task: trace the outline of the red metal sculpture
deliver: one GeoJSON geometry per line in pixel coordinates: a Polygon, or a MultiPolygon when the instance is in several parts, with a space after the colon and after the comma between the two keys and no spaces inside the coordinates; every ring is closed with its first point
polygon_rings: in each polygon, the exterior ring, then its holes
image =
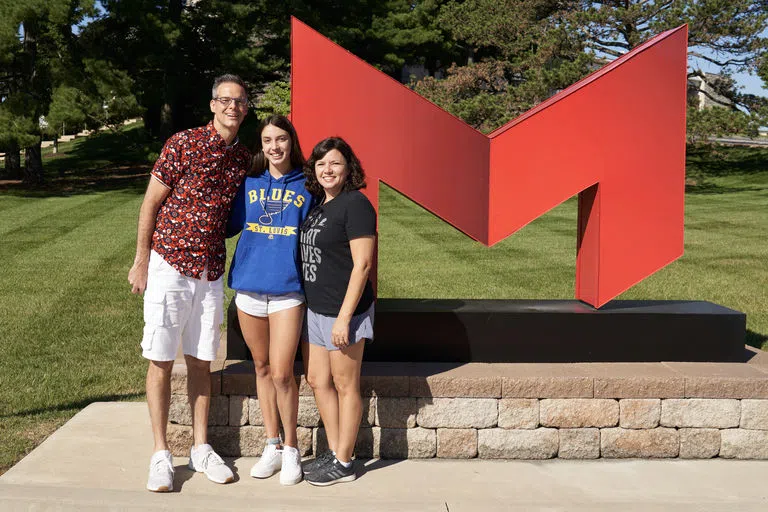
{"type": "Polygon", "coordinates": [[[576,298],[598,307],[683,255],[687,28],[683,26],[663,33],[486,136],[294,19],[292,23],[292,119],[307,147],[330,135],[345,137],[360,158],[370,179],[366,194],[378,210],[378,180],[383,181],[484,245],[493,245],[578,192],[579,197],[576,298]]]}

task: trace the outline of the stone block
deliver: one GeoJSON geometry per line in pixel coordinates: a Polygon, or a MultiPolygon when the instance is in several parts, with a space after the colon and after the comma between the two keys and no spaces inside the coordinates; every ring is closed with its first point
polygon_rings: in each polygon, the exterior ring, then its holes
{"type": "Polygon", "coordinates": [[[481,398],[422,398],[417,400],[419,405],[416,420],[418,425],[425,428],[486,428],[496,426],[498,419],[498,403],[497,399],[481,398]]]}
{"type": "Polygon", "coordinates": [[[533,429],[539,426],[539,399],[502,399],[498,401],[498,426],[502,428],[521,429],[533,429]]]}
{"type": "Polygon", "coordinates": [[[299,396],[298,412],[297,419],[297,425],[304,427],[317,427],[320,422],[320,417],[319,412],[315,403],[314,397],[304,396],[299,396]]]}
{"type": "Polygon", "coordinates": [[[298,448],[302,456],[308,455],[312,453],[313,443],[313,428],[297,427],[297,434],[298,448]]]}
{"type": "Polygon", "coordinates": [[[594,377],[594,398],[681,398],[685,396],[685,381],[683,377],[661,363],[587,363],[578,365],[594,377]]]}
{"type": "MultiPolygon", "coordinates": [[[[182,360],[174,363],[171,376],[171,394],[187,395],[187,369],[186,365],[182,360]]],[[[211,381],[210,390],[212,397],[221,394],[222,374],[222,368],[225,361],[219,360],[211,361],[211,372],[210,377],[211,381]]]]}
{"type": "Polygon", "coordinates": [[[718,455],[721,445],[721,437],[720,430],[716,429],[706,429],[682,428],[678,430],[680,438],[680,448],[679,457],[685,459],[705,459],[715,457],[718,455]]]}
{"type": "Polygon", "coordinates": [[[768,352],[763,351],[747,345],[744,350],[748,353],[748,364],[753,365],[757,368],[763,371],[768,371],[768,352]]]}
{"type": "Polygon", "coordinates": [[[563,377],[543,376],[522,377],[502,377],[502,397],[509,398],[591,398],[593,394],[593,379],[585,376],[563,377]]]}
{"type": "Polygon", "coordinates": [[[686,378],[686,391],[685,396],[691,398],[702,398],[763,399],[768,398],[768,374],[754,365],[739,363],[703,363],[669,362],[664,364],[686,378]]]}
{"type": "Polygon", "coordinates": [[[361,426],[369,427],[376,424],[376,409],[377,397],[370,397],[362,396],[362,405],[361,426]]]}
{"type": "Polygon", "coordinates": [[[248,424],[258,426],[264,426],[263,416],[258,399],[254,397],[249,397],[248,402],[248,412],[249,416],[248,420],[248,424]]]}
{"type": "MultiPolygon", "coordinates": [[[[381,430],[379,427],[361,427],[358,432],[355,445],[354,451],[357,457],[364,458],[380,458],[381,430]]],[[[314,454],[316,455],[328,449],[327,439],[325,429],[321,427],[314,429],[314,433],[312,449],[314,454]]]]}
{"type": "Polygon", "coordinates": [[[464,397],[497,398],[501,397],[501,377],[490,375],[483,368],[489,365],[475,364],[467,365],[435,375],[410,377],[410,395],[416,397],[436,397],[459,398],[464,397]]]}
{"type": "Polygon", "coordinates": [[[630,429],[649,429],[659,426],[661,410],[661,399],[622,399],[619,401],[620,413],[620,427],[630,429]]]}
{"type": "Polygon", "coordinates": [[[436,456],[436,431],[432,429],[418,428],[399,429],[397,428],[381,428],[380,437],[380,454],[381,458],[394,458],[398,459],[411,458],[431,458],[436,456]]]}
{"type": "Polygon", "coordinates": [[[726,378],[715,377],[690,379],[686,381],[686,396],[691,397],[718,398],[731,398],[738,399],[745,398],[764,399],[768,398],[768,374],[766,378],[756,379],[726,378]]]}
{"type": "Polygon", "coordinates": [[[473,429],[459,429],[439,428],[437,431],[437,457],[441,458],[462,459],[467,459],[477,457],[477,441],[478,437],[477,430],[473,429]]]}
{"type": "Polygon", "coordinates": [[[741,403],[742,410],[741,414],[740,427],[744,429],[759,430],[768,430],[768,400],[750,399],[743,399],[741,403]]]}
{"type": "Polygon", "coordinates": [[[324,427],[313,428],[313,436],[312,453],[316,456],[324,451],[328,449],[327,439],[324,427]]]}
{"type": "Polygon", "coordinates": [[[577,428],[573,429],[567,428],[559,429],[559,446],[558,457],[565,459],[595,459],[600,457],[600,430],[596,428],[577,428]]]}
{"type": "Polygon", "coordinates": [[[619,420],[619,406],[617,400],[607,399],[543,399],[540,403],[540,424],[547,427],[570,428],[601,427],[612,427],[617,425],[619,420]]]}
{"type": "Polygon", "coordinates": [[[227,360],[224,364],[221,382],[221,393],[228,395],[242,395],[255,396],[257,395],[254,365],[252,361],[227,360]]]}
{"type": "Polygon", "coordinates": [[[229,397],[229,420],[228,424],[231,426],[242,426],[248,424],[249,416],[249,411],[248,407],[249,403],[249,397],[242,395],[233,395],[229,397]]]}
{"type": "Polygon", "coordinates": [[[478,431],[478,457],[485,459],[548,459],[557,456],[559,445],[559,434],[557,429],[541,428],[530,430],[515,430],[496,428],[482,429],[478,431]]]}
{"type": "Polygon", "coordinates": [[[301,374],[296,376],[298,391],[300,396],[314,396],[314,393],[311,387],[307,381],[305,375],[301,374]]]}
{"type": "Polygon", "coordinates": [[[404,375],[361,375],[361,396],[394,397],[409,397],[409,377],[404,375]]]}
{"type": "Polygon", "coordinates": [[[685,380],[680,377],[627,377],[623,378],[596,378],[594,382],[594,398],[650,398],[654,397],[665,398],[681,398],[685,396],[685,380]]]}
{"type": "MultiPolygon", "coordinates": [[[[172,394],[169,410],[169,422],[184,425],[192,425],[192,418],[191,409],[188,403],[188,397],[185,395],[172,394]]],[[[210,396],[210,404],[208,420],[208,425],[227,425],[229,418],[229,398],[223,395],[210,396]]]]}
{"type": "Polygon", "coordinates": [[[170,423],[181,425],[192,425],[191,409],[188,403],[188,398],[186,394],[183,395],[179,394],[172,394],[170,400],[169,413],[168,418],[170,423]]]}
{"type": "Polygon", "coordinates": [[[378,397],[375,410],[375,425],[388,428],[414,428],[417,424],[416,420],[419,408],[418,398],[402,398],[378,397]]]}
{"type": "Polygon", "coordinates": [[[639,430],[635,429],[611,428],[601,429],[601,455],[606,458],[666,458],[678,456],[680,444],[678,431],[673,428],[661,428],[639,430]]]}
{"type": "Polygon", "coordinates": [[[763,430],[731,429],[721,430],[721,440],[720,457],[726,458],[745,459],[757,459],[764,460],[768,459],[768,431],[763,430]]]}
{"type": "Polygon", "coordinates": [[[229,424],[229,397],[225,395],[217,395],[211,397],[209,412],[209,417],[208,424],[211,425],[221,426],[229,424]]]}
{"type": "Polygon", "coordinates": [[[358,458],[380,458],[381,428],[377,427],[361,427],[359,430],[355,445],[355,452],[358,458]]]}
{"type": "Polygon", "coordinates": [[[226,457],[249,457],[260,456],[264,447],[266,436],[265,427],[255,426],[232,427],[228,426],[218,426],[209,428],[209,442],[219,455],[226,457]]]}
{"type": "Polygon", "coordinates": [[[191,426],[187,426],[175,424],[169,424],[167,427],[167,440],[169,448],[173,456],[180,457],[188,457],[193,443],[193,434],[191,426]]]}
{"type": "Polygon", "coordinates": [[[186,386],[187,370],[184,362],[175,362],[172,369],[171,378],[171,393],[174,394],[187,395],[187,384],[186,386]]]}
{"type": "Polygon", "coordinates": [[[741,406],[739,401],[734,399],[662,399],[660,425],[667,427],[690,428],[729,428],[738,427],[741,414],[741,406]]]}

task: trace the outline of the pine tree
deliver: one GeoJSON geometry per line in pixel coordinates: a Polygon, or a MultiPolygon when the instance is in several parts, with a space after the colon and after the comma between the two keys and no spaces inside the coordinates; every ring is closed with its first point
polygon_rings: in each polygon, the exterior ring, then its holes
{"type": "Polygon", "coordinates": [[[32,185],[43,182],[43,171],[41,151],[41,117],[47,113],[50,102],[54,75],[66,66],[72,52],[75,38],[72,29],[88,14],[93,14],[93,0],[0,0],[0,12],[4,13],[0,20],[0,58],[4,71],[0,88],[3,93],[0,115],[11,121],[0,129],[0,143],[13,152],[17,147],[25,150],[24,180],[32,185]]]}
{"type": "Polygon", "coordinates": [[[574,11],[571,19],[572,27],[584,35],[587,45],[597,56],[611,59],[622,55],[644,41],[661,32],[688,23],[689,37],[689,76],[699,76],[735,104],[746,108],[755,107],[754,99],[740,95],[736,87],[722,87],[729,81],[712,79],[700,69],[700,62],[705,62],[716,69],[718,74],[727,77],[736,72],[755,72],[761,55],[768,49],[768,39],[764,35],[768,25],[768,2],[761,0],[616,0],[594,1],[582,0],[574,11]]]}

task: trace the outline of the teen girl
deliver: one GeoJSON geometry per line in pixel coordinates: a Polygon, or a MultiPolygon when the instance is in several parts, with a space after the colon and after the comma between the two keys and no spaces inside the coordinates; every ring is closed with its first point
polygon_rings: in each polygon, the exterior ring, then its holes
{"type": "Polygon", "coordinates": [[[296,132],[290,121],[284,116],[274,115],[261,122],[252,169],[241,187],[233,205],[229,226],[229,236],[242,232],[231,264],[228,283],[236,292],[235,300],[241,330],[254,360],[259,404],[263,415],[267,440],[261,459],[251,468],[251,477],[266,478],[280,470],[280,484],[293,485],[302,480],[301,459],[297,444],[298,389],[294,377],[294,360],[305,312],[298,239],[300,227],[312,207],[312,197],[305,187],[305,178],[302,171],[304,160],[296,132]],[[279,435],[280,422],[283,428],[284,438],[279,435]]]}

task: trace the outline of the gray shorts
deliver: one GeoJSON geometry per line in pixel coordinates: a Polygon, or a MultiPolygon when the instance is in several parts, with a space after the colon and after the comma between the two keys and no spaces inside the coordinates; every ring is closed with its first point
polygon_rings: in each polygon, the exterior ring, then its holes
{"type": "MultiPolygon", "coordinates": [[[[331,333],[336,317],[319,314],[314,312],[308,308],[306,319],[304,326],[305,330],[304,337],[310,343],[315,345],[324,347],[328,350],[339,350],[331,341],[331,333]]],[[[373,340],[374,304],[372,303],[368,310],[360,314],[353,316],[350,322],[349,333],[349,340],[351,346],[362,339],[373,340]]]]}

